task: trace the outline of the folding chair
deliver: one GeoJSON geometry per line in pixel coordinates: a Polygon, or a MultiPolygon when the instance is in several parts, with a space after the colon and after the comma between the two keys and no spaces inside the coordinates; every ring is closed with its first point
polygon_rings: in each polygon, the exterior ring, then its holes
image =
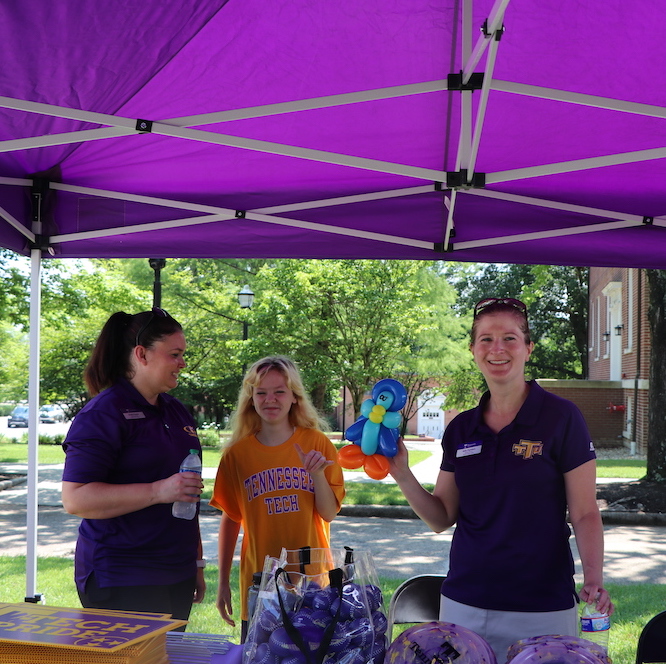
{"type": "Polygon", "coordinates": [[[435,621],[439,620],[441,585],[445,577],[444,573],[435,575],[417,575],[406,580],[396,589],[389,603],[387,636],[393,641],[393,625],[398,624],[417,623],[435,621]]]}
{"type": "Polygon", "coordinates": [[[666,662],[666,611],[663,611],[652,618],[645,626],[642,631],[638,641],[636,656],[636,664],[659,662],[666,662]]]}

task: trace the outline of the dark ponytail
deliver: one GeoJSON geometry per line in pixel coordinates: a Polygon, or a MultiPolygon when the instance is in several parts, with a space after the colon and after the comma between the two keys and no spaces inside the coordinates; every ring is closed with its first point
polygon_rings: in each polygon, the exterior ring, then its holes
{"type": "Polygon", "coordinates": [[[181,325],[162,309],[156,309],[132,315],[121,311],[112,314],[103,327],[98,338],[84,373],[84,379],[90,395],[94,396],[115,383],[121,378],[130,378],[132,371],[130,358],[133,348],[139,343],[148,349],[161,338],[182,330],[181,325]]]}

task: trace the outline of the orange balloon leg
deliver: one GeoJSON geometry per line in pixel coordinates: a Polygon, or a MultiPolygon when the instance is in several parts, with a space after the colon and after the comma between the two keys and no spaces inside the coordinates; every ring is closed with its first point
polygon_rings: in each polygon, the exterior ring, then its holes
{"type": "Polygon", "coordinates": [[[361,468],[364,464],[366,457],[359,445],[354,444],[350,444],[341,448],[338,452],[338,459],[341,466],[347,469],[354,469],[361,468]]]}
{"type": "Polygon", "coordinates": [[[389,472],[389,461],[384,455],[378,454],[374,454],[365,457],[365,461],[363,465],[365,472],[371,479],[380,480],[385,478],[389,472]]]}

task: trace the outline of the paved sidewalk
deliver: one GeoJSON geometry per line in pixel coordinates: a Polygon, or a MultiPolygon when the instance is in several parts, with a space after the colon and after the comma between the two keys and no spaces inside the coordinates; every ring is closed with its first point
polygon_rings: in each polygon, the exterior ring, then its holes
{"type": "MultiPolygon", "coordinates": [[[[438,534],[430,532],[423,522],[417,519],[339,516],[331,523],[332,545],[337,546],[348,546],[371,552],[379,575],[403,579],[416,574],[445,572],[453,530],[438,534]]],[[[605,525],[605,578],[608,583],[629,584],[643,583],[666,584],[666,527],[605,525]]],[[[39,507],[37,557],[53,556],[73,558],[79,518],[65,513],[61,507],[39,507]]],[[[25,506],[0,504],[0,555],[11,556],[26,555],[26,521],[25,506]]],[[[200,520],[205,557],[217,565],[217,539],[219,524],[219,514],[203,513],[200,520]]],[[[580,569],[580,562],[573,538],[572,547],[577,568],[580,569]]],[[[240,537],[234,560],[239,561],[240,537]]],[[[577,575],[577,582],[583,580],[577,575]]]]}
{"type": "MultiPolygon", "coordinates": [[[[408,508],[396,511],[400,518],[389,510],[355,510],[347,508],[331,523],[332,543],[336,546],[348,546],[371,551],[379,574],[402,579],[420,573],[444,572],[453,530],[438,534],[433,533],[418,519],[404,517],[408,508]]],[[[605,576],[607,582],[627,584],[640,583],[666,584],[666,525],[609,524],[605,526],[605,576]]],[[[60,480],[62,465],[40,467],[38,489],[39,507],[37,556],[73,556],[79,519],[64,512],[60,500],[60,480]]],[[[26,483],[0,491],[0,555],[14,556],[26,554],[26,483]]],[[[205,556],[212,562],[217,562],[217,535],[220,514],[210,508],[203,512],[200,520],[205,556]]],[[[414,468],[420,481],[433,483],[438,471],[438,462],[434,456],[414,468]]],[[[363,472],[346,472],[347,481],[370,481],[363,472]]],[[[578,570],[580,565],[573,538],[572,545],[578,570]]],[[[211,471],[204,474],[208,479],[215,473],[211,471]]],[[[241,539],[235,554],[238,560],[241,539]]],[[[19,471],[18,465],[12,465],[11,470],[19,471]]],[[[10,467],[0,465],[0,472],[10,467]]]]}

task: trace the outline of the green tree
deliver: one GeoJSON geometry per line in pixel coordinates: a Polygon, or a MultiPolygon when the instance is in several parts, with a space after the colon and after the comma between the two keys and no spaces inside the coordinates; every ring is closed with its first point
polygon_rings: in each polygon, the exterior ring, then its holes
{"type": "MultiPolygon", "coordinates": [[[[252,313],[241,309],[238,300],[238,293],[244,284],[253,282],[256,273],[265,262],[261,260],[215,260],[169,259],[162,273],[163,287],[163,305],[184,327],[188,345],[186,356],[188,367],[181,375],[179,385],[173,394],[192,407],[200,421],[224,423],[236,405],[244,367],[249,361],[249,342],[243,340],[244,323],[250,323],[252,313]]],[[[138,266],[142,271],[144,279],[146,267],[138,266]]]]}
{"type": "Polygon", "coordinates": [[[84,369],[101,328],[111,314],[121,310],[133,313],[146,309],[146,294],[126,279],[121,262],[99,261],[54,261],[45,262],[43,281],[45,285],[42,310],[41,345],[41,383],[40,388],[42,401],[56,401],[67,404],[68,415],[72,416],[84,405],[88,398],[82,378],[84,369]]]}
{"type": "Polygon", "coordinates": [[[349,389],[357,416],[366,391],[377,379],[395,373],[399,357],[407,353],[415,338],[423,311],[414,288],[414,278],[419,268],[418,263],[398,261],[347,261],[285,260],[262,268],[258,276],[261,293],[260,306],[253,312],[257,341],[253,343],[253,349],[265,353],[281,352],[292,355],[298,360],[309,385],[316,405],[325,410],[341,383],[349,389]]]}
{"type": "Polygon", "coordinates": [[[5,322],[23,327],[27,324],[29,312],[29,263],[27,259],[17,256],[8,250],[0,249],[0,307],[0,320],[5,322]]]}
{"type": "Polygon", "coordinates": [[[20,327],[7,322],[0,322],[0,401],[18,401],[27,399],[28,391],[28,340],[27,335],[20,327]]]}
{"type": "Polygon", "coordinates": [[[555,266],[491,264],[475,264],[462,267],[450,263],[446,269],[460,295],[458,303],[459,311],[470,311],[477,300],[491,296],[520,298],[528,307],[531,332],[536,345],[527,370],[535,377],[544,378],[582,379],[587,377],[587,300],[588,268],[555,266]]]}
{"type": "Polygon", "coordinates": [[[327,410],[337,398],[341,383],[349,389],[357,417],[366,392],[379,378],[407,376],[437,378],[443,366],[462,351],[446,352],[455,346],[446,332],[447,325],[455,327],[456,319],[451,310],[452,292],[449,288],[448,299],[440,297],[447,283],[431,264],[407,261],[343,261],[287,260],[264,266],[260,271],[256,282],[261,294],[260,304],[253,312],[255,333],[251,349],[257,354],[286,353],[297,359],[312,391],[314,401],[320,409],[327,410]]]}
{"type": "Polygon", "coordinates": [[[445,393],[447,408],[457,408],[461,404],[451,397],[450,389],[459,373],[467,375],[474,366],[468,348],[468,336],[469,320],[467,316],[458,316],[455,311],[457,293],[442,271],[440,263],[424,264],[416,275],[415,289],[420,292],[425,314],[418,328],[415,341],[408,353],[400,358],[398,377],[407,390],[408,398],[403,411],[402,434],[406,432],[409,421],[417,414],[419,407],[419,398],[426,393],[432,397],[445,393]]]}

